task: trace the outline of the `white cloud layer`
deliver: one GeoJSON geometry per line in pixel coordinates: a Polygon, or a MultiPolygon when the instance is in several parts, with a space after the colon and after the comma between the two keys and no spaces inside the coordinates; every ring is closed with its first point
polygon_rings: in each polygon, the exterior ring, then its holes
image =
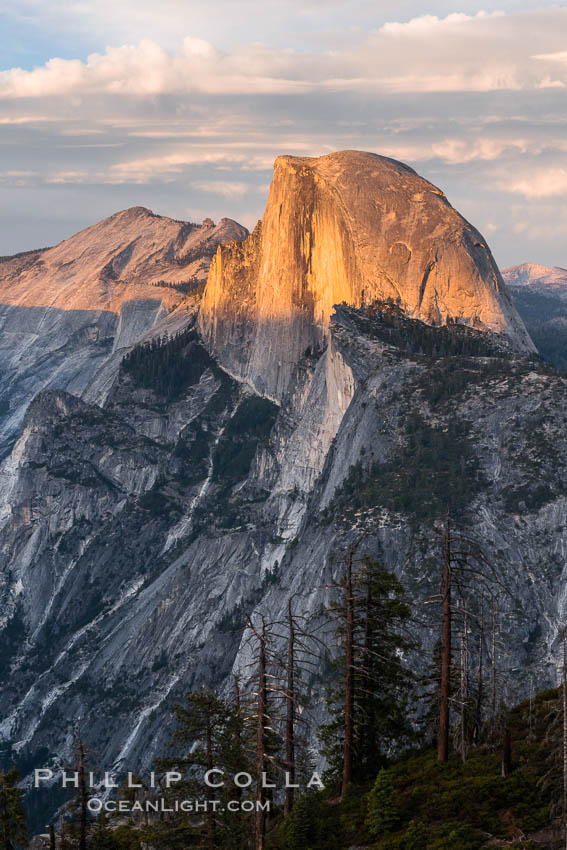
{"type": "MultiPolygon", "coordinates": [[[[180,0],[162,0],[158,13],[152,1],[82,0],[81,4],[21,0],[28,19],[48,27],[47,13],[82,32],[102,15],[113,45],[82,58],[52,58],[37,68],[9,68],[0,72],[0,181],[5,201],[0,213],[0,255],[51,242],[126,205],[142,204],[178,218],[230,215],[251,226],[261,214],[274,158],[281,153],[320,155],[336,149],[353,148],[371,150],[409,162],[448,193],[450,200],[490,236],[497,258],[508,264],[525,259],[567,265],[563,240],[552,226],[567,190],[567,115],[564,107],[567,82],[567,8],[551,7],[528,11],[478,11],[463,3],[458,13],[450,0],[432,0],[427,14],[407,15],[405,21],[395,21],[396,4],[380,3],[381,20],[370,0],[354,0],[349,13],[375,20],[371,28],[339,27],[348,17],[344,5],[333,0],[289,1],[296,25],[301,18],[312,41],[307,45],[275,38],[268,43],[219,42],[203,37],[203,27],[180,0]],[[516,208],[522,198],[532,211],[540,204],[551,224],[521,230],[516,208]],[[145,36],[132,45],[115,39],[141,33],[145,36]]],[[[231,20],[248,15],[252,0],[216,0],[211,5],[219,19],[223,8],[231,20]]],[[[283,4],[267,0],[265,9],[282,14],[283,4]]],[[[419,10],[418,0],[406,0],[403,9],[419,10]]],[[[0,13],[14,17],[13,5],[4,9],[0,0],[0,13]]]]}
{"type": "Polygon", "coordinates": [[[560,197],[564,198],[567,194],[567,168],[546,168],[533,172],[528,176],[500,182],[500,188],[504,191],[522,195],[529,200],[547,198],[560,197]]]}
{"type": "Polygon", "coordinates": [[[426,14],[404,23],[388,23],[343,49],[319,53],[271,48],[258,44],[221,51],[208,41],[186,36],[179,49],[172,53],[148,38],[135,46],[108,47],[104,53],[92,53],[86,60],[54,58],[34,70],[14,68],[0,72],[0,98],[85,97],[104,94],[141,97],[203,93],[211,95],[262,94],[290,94],[334,90],[401,92],[431,92],[517,90],[544,87],[564,87],[567,83],[563,33],[567,30],[567,9],[558,8],[511,15],[481,12],[475,15],[451,14],[444,18],[426,14]]]}

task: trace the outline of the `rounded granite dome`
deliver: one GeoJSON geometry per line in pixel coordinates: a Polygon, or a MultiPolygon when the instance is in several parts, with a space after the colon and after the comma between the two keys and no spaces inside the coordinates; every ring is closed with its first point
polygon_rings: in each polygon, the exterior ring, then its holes
{"type": "Polygon", "coordinates": [[[322,343],[335,305],[344,302],[356,306],[393,298],[409,316],[437,325],[452,321],[506,336],[514,348],[531,352],[533,344],[506,291],[503,281],[484,238],[452,207],[442,192],[406,165],[384,156],[360,151],[342,151],[317,158],[281,156],[276,159],[268,203],[260,226],[243,244],[223,247],[212,264],[200,315],[200,328],[210,347],[228,368],[274,398],[282,398],[295,363],[309,345],[322,343]]]}

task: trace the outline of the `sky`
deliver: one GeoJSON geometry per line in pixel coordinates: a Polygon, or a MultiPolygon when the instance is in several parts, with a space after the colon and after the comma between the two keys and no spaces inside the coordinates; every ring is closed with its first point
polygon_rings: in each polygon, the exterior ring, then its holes
{"type": "Polygon", "coordinates": [[[368,150],[403,160],[444,191],[453,205],[483,233],[501,267],[526,261],[567,267],[567,6],[507,0],[497,5],[441,0],[350,0],[261,0],[0,0],[0,256],[52,244],[129,205],[143,205],[160,214],[191,221],[229,216],[252,228],[265,207],[275,157],[280,154],[316,156],[342,149],[368,150]]]}

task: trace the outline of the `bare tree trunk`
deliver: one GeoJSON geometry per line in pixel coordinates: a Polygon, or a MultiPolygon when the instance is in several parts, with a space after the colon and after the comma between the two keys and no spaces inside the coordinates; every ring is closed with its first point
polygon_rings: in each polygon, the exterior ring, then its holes
{"type": "MultiPolygon", "coordinates": [[[[233,737],[233,743],[235,752],[240,752],[242,732],[241,720],[242,716],[241,711],[241,698],[239,682],[239,677],[235,674],[233,678],[234,690],[234,717],[235,719],[233,737]]],[[[232,785],[232,792],[238,800],[242,798],[243,789],[235,783],[233,778],[232,785]]]]}
{"type": "Polygon", "coordinates": [[[55,828],[53,824],[49,824],[49,838],[50,850],[56,850],[55,828]]]}
{"type": "Polygon", "coordinates": [[[460,681],[460,728],[461,758],[464,764],[467,757],[467,712],[468,690],[468,638],[467,634],[468,626],[468,619],[466,613],[464,614],[463,631],[461,636],[460,681]]]}
{"type": "MultiPolygon", "coordinates": [[[[295,663],[295,626],[291,606],[291,597],[288,601],[288,643],[287,666],[287,686],[286,697],[287,701],[285,742],[286,746],[286,763],[288,775],[287,785],[293,785],[295,781],[296,768],[295,759],[295,724],[296,702],[294,673],[295,663]]],[[[284,811],[284,817],[289,816],[294,804],[294,787],[286,787],[284,811]]]]}
{"type": "Polygon", "coordinates": [[[483,663],[484,641],[484,620],[481,616],[480,626],[477,673],[477,686],[475,710],[474,730],[473,737],[476,746],[480,743],[482,720],[482,710],[484,693],[483,692],[483,663]]]}
{"type": "MultiPolygon", "coordinates": [[[[207,785],[206,792],[207,800],[209,804],[207,807],[207,836],[208,850],[216,850],[217,846],[216,823],[216,818],[211,803],[214,798],[214,789],[207,785]]],[[[212,729],[209,715],[207,718],[206,739],[206,752],[207,768],[210,772],[214,767],[214,758],[212,740],[212,729]]]]}
{"type": "Polygon", "coordinates": [[[67,833],[66,829],[66,825],[63,817],[60,822],[59,838],[61,850],[68,850],[67,833]]]}
{"type": "Polygon", "coordinates": [[[375,758],[376,754],[373,750],[372,734],[375,727],[375,719],[371,710],[371,701],[368,697],[372,689],[372,680],[374,664],[373,646],[374,642],[374,625],[372,617],[373,596],[372,579],[367,570],[366,581],[366,593],[364,605],[365,611],[364,654],[360,674],[360,686],[364,696],[364,714],[361,721],[360,740],[360,763],[366,767],[369,760],[375,758]]]}
{"type": "Polygon", "coordinates": [[[507,777],[510,773],[512,769],[512,751],[511,730],[507,727],[504,731],[503,744],[502,767],[502,776],[507,777]]]}
{"type": "Polygon", "coordinates": [[[86,850],[87,846],[88,814],[88,795],[86,777],[85,752],[83,742],[79,734],[77,740],[77,767],[79,778],[79,813],[80,821],[79,844],[79,850],[86,850]]]}
{"type": "Polygon", "coordinates": [[[563,726],[563,816],[565,845],[567,849],[567,629],[564,629],[562,634],[563,652],[562,679],[563,726]]]}
{"type": "Polygon", "coordinates": [[[255,842],[256,850],[264,850],[266,825],[266,814],[264,810],[266,795],[263,780],[263,775],[265,767],[266,733],[268,721],[267,714],[266,625],[263,620],[261,633],[257,635],[259,640],[258,663],[257,729],[256,756],[256,802],[255,825],[255,842]]]}
{"type": "Polygon", "coordinates": [[[496,624],[496,612],[493,606],[492,616],[491,665],[491,715],[492,733],[494,736],[493,740],[496,740],[497,699],[497,676],[496,653],[496,633],[497,629],[496,624]]]}
{"type": "Polygon", "coordinates": [[[451,551],[450,520],[448,516],[447,520],[444,547],[442,598],[443,602],[442,622],[440,699],[438,747],[437,759],[439,763],[447,763],[449,751],[449,740],[450,708],[449,704],[450,694],[452,624],[451,619],[451,551]]]}
{"type": "Polygon", "coordinates": [[[345,618],[346,622],[345,649],[345,698],[343,770],[341,792],[341,800],[345,797],[348,787],[352,780],[354,745],[354,702],[355,694],[354,671],[354,605],[352,579],[352,566],[355,546],[350,547],[346,561],[345,592],[345,618]]]}

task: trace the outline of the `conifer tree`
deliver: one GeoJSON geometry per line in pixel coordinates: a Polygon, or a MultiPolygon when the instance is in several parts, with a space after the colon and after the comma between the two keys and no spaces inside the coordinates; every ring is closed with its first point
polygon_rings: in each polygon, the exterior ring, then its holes
{"type": "MultiPolygon", "coordinates": [[[[157,759],[156,766],[164,770],[175,768],[189,773],[189,778],[182,784],[176,785],[176,794],[183,789],[196,796],[203,793],[208,804],[205,815],[206,837],[204,846],[209,850],[218,850],[218,830],[217,817],[211,803],[215,796],[215,789],[202,781],[201,777],[204,772],[220,767],[222,760],[220,756],[221,740],[228,721],[229,712],[225,703],[217,694],[208,688],[203,687],[197,691],[190,692],[187,696],[185,704],[174,706],[178,724],[173,736],[174,742],[185,745],[185,753],[180,756],[157,759]]],[[[195,833],[191,826],[187,825],[187,836],[195,833]]]]}
{"type": "Polygon", "coordinates": [[[291,850],[305,850],[310,847],[310,843],[314,837],[314,821],[312,813],[312,806],[308,796],[302,796],[297,800],[291,813],[286,822],[286,827],[287,847],[291,850]]]}
{"type": "Polygon", "coordinates": [[[0,773],[0,850],[16,850],[27,842],[27,833],[26,820],[23,805],[23,792],[18,786],[19,778],[18,771],[14,768],[4,773],[0,773]]]}
{"type": "Polygon", "coordinates": [[[243,850],[251,848],[250,814],[240,811],[227,812],[226,806],[227,800],[241,800],[246,791],[234,783],[234,776],[239,773],[253,773],[250,758],[250,725],[244,714],[239,683],[235,677],[233,700],[220,697],[217,693],[206,687],[189,693],[184,704],[175,707],[178,724],[173,737],[173,743],[183,745],[184,753],[156,759],[155,766],[159,771],[177,770],[184,776],[183,780],[164,793],[208,802],[204,817],[180,813],[173,814],[166,820],[152,824],[146,831],[149,844],[174,850],[184,850],[189,846],[206,850],[232,850],[236,845],[243,850]],[[204,773],[212,768],[223,770],[224,778],[215,773],[210,780],[217,782],[222,778],[226,784],[218,788],[211,787],[204,782],[204,773]]]}
{"type": "Polygon", "coordinates": [[[345,650],[334,662],[341,676],[339,686],[328,690],[328,699],[332,721],[321,728],[320,736],[333,772],[342,776],[341,792],[344,797],[351,781],[364,779],[374,775],[385,759],[388,748],[395,739],[398,743],[409,735],[407,700],[413,678],[404,661],[404,656],[415,644],[402,632],[410,617],[410,610],[403,600],[403,589],[396,577],[385,569],[380,562],[364,557],[359,565],[354,565],[349,554],[346,563],[346,575],[341,584],[343,599],[329,611],[337,620],[337,636],[345,650]]]}
{"type": "Polygon", "coordinates": [[[394,801],[394,791],[389,773],[382,767],[368,796],[368,812],[366,820],[366,825],[371,835],[376,836],[389,832],[399,823],[400,815],[394,801]]]}
{"type": "MultiPolygon", "coordinates": [[[[484,641],[483,604],[493,596],[495,586],[499,583],[495,572],[483,554],[482,548],[475,539],[453,532],[450,513],[444,527],[441,593],[437,598],[442,608],[439,650],[440,655],[439,700],[437,731],[437,759],[440,764],[448,761],[451,726],[451,704],[455,701],[459,710],[460,721],[455,734],[462,760],[466,760],[468,743],[479,739],[482,722],[483,698],[483,653],[484,641]],[[475,685],[471,681],[473,674],[471,666],[474,655],[470,648],[471,639],[478,634],[478,654],[475,685]],[[457,635],[460,644],[459,663],[455,666],[453,656],[457,635]]],[[[495,651],[493,647],[492,655],[493,677],[493,715],[496,711],[495,651]]]]}
{"type": "Polygon", "coordinates": [[[60,843],[63,850],[70,848],[77,848],[77,850],[87,850],[90,836],[91,822],[88,809],[89,792],[87,780],[88,773],[87,758],[87,747],[77,727],[74,732],[74,757],[71,769],[75,775],[75,792],[73,797],[64,807],[65,814],[61,822],[60,843]]]}
{"type": "Polygon", "coordinates": [[[97,820],[92,830],[89,850],[115,850],[116,846],[112,832],[108,827],[106,815],[102,814],[97,820]]]}
{"type": "Polygon", "coordinates": [[[267,622],[264,616],[260,615],[258,626],[249,617],[247,626],[253,649],[252,676],[253,688],[250,705],[252,718],[256,729],[255,757],[256,801],[255,824],[255,850],[264,850],[267,818],[265,808],[269,793],[266,780],[273,774],[274,756],[280,744],[274,723],[273,708],[273,693],[280,690],[269,668],[274,665],[270,646],[273,639],[273,624],[267,622]]]}

